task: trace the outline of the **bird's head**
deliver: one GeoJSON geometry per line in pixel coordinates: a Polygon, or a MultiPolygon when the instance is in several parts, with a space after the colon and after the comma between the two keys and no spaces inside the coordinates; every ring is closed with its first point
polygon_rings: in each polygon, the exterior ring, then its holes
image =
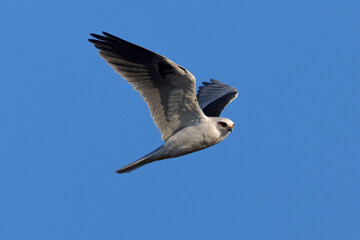
{"type": "Polygon", "coordinates": [[[228,134],[233,131],[234,124],[230,119],[224,118],[219,117],[219,118],[216,119],[216,123],[217,127],[220,131],[220,132],[228,134]]]}

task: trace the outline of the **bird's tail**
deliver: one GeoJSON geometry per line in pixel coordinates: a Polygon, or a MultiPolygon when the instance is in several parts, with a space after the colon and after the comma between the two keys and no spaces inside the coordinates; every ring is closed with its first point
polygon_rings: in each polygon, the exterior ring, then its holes
{"type": "Polygon", "coordinates": [[[159,158],[159,154],[157,154],[162,147],[162,146],[152,152],[146,155],[138,160],[131,163],[116,171],[116,172],[120,174],[123,173],[127,173],[132,171],[147,164],[155,161],[165,159],[163,158],[159,158]]]}

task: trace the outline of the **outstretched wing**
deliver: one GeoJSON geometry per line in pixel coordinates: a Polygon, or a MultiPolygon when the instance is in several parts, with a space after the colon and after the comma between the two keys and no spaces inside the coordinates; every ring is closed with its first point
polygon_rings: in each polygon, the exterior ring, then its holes
{"type": "Polygon", "coordinates": [[[232,101],[237,97],[238,91],[233,87],[225,84],[211,78],[211,82],[203,82],[204,86],[200,86],[198,91],[197,98],[200,106],[206,116],[211,117],[219,117],[224,108],[232,101]]]}
{"type": "Polygon", "coordinates": [[[95,34],[90,35],[97,39],[88,39],[99,51],[100,56],[118,73],[132,85],[135,90],[139,92],[147,104],[152,117],[162,136],[162,140],[165,140],[171,136],[178,130],[186,126],[186,123],[192,120],[202,118],[206,118],[199,105],[196,96],[195,78],[190,72],[165,57],[107,33],[103,32],[104,36],[95,34]]]}

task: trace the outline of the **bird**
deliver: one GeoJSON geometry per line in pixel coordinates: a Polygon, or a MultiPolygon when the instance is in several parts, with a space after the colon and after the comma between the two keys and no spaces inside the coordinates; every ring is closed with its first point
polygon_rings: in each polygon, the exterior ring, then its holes
{"type": "Polygon", "coordinates": [[[196,94],[196,79],[188,70],[159,54],[110,34],[102,31],[102,35],[91,33],[92,38],[88,39],[99,51],[99,55],[141,95],[147,105],[154,122],[161,134],[163,145],[139,159],[127,165],[116,171],[118,173],[127,173],[152,162],[181,156],[210,147],[224,140],[233,130],[234,122],[228,118],[220,117],[221,113],[226,106],[237,97],[238,91],[233,87],[213,79],[203,83],[196,94]]]}

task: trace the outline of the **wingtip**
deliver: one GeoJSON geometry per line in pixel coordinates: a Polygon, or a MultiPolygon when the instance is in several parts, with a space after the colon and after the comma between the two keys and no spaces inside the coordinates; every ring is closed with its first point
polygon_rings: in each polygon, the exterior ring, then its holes
{"type": "Polygon", "coordinates": [[[219,84],[222,85],[220,84],[224,85],[225,84],[219,81],[214,79],[210,79],[210,81],[214,84],[219,84]]]}
{"type": "Polygon", "coordinates": [[[128,168],[127,167],[126,165],[125,167],[123,167],[115,171],[116,173],[120,174],[129,172],[128,168]]]}
{"type": "Polygon", "coordinates": [[[114,40],[120,40],[124,41],[124,40],[120,38],[108,33],[104,31],[102,31],[102,34],[108,38],[114,40]]]}
{"type": "Polygon", "coordinates": [[[204,81],[204,82],[201,83],[205,86],[213,83],[209,82],[204,81]]]}
{"type": "Polygon", "coordinates": [[[117,174],[129,173],[130,172],[133,170],[135,169],[133,169],[128,167],[128,165],[124,167],[115,171],[117,174]]]}

